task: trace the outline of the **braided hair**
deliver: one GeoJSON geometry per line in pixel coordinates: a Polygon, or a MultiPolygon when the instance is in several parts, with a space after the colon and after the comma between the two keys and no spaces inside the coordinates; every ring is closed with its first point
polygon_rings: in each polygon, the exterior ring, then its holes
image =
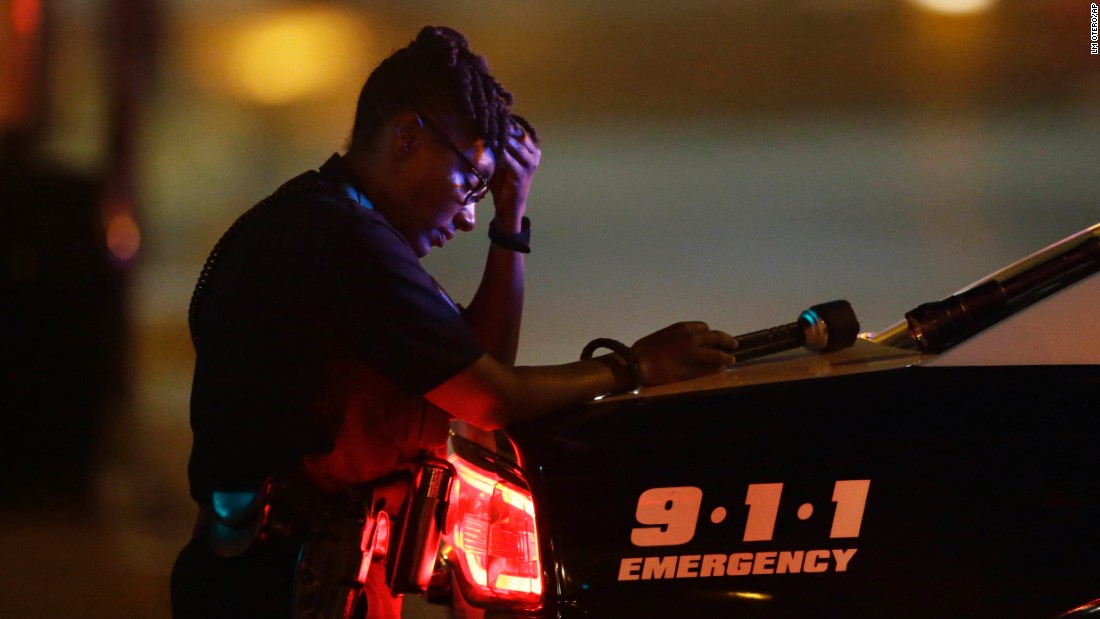
{"type": "Polygon", "coordinates": [[[451,28],[427,26],[422,29],[414,41],[385,59],[371,74],[362,88],[357,106],[351,141],[352,148],[368,145],[389,118],[402,111],[414,111],[436,116],[454,112],[467,122],[477,138],[483,139],[489,149],[498,150],[506,142],[510,127],[517,125],[524,129],[534,140],[538,140],[535,130],[525,119],[511,112],[513,95],[493,78],[483,57],[469,50],[467,38],[451,28]]]}

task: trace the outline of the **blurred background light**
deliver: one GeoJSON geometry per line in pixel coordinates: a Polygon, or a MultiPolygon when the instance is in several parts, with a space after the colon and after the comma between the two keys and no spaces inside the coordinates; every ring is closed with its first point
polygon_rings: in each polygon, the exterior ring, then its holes
{"type": "Polygon", "coordinates": [[[996,4],[996,0],[909,0],[912,4],[922,9],[938,13],[959,15],[972,14],[984,12],[990,9],[996,4]]]}
{"type": "Polygon", "coordinates": [[[40,0],[12,0],[11,9],[11,17],[15,32],[21,36],[27,36],[33,32],[38,28],[41,21],[41,15],[42,9],[40,0]]]}
{"type": "Polygon", "coordinates": [[[120,212],[111,216],[107,223],[107,247],[116,260],[123,262],[128,262],[135,258],[140,247],[141,241],[140,229],[130,212],[120,212]]]}
{"type": "Polygon", "coordinates": [[[42,23],[42,6],[39,0],[13,0],[6,11],[0,11],[0,85],[6,85],[0,89],[0,127],[16,126],[28,122],[32,107],[30,91],[37,86],[35,71],[39,46],[36,37],[42,23]]]}
{"type": "Polygon", "coordinates": [[[361,82],[363,59],[371,57],[368,42],[371,38],[362,19],[348,10],[324,6],[306,6],[280,9],[229,20],[223,26],[212,29],[198,28],[190,37],[188,62],[192,75],[209,90],[249,103],[265,106],[278,106],[321,97],[340,91],[346,81],[361,82]]]}

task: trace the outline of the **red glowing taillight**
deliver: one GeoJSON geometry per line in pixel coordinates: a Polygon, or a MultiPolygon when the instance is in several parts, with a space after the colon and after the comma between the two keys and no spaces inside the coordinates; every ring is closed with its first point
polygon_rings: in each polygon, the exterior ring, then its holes
{"type": "Polygon", "coordinates": [[[459,584],[467,600],[479,604],[501,604],[533,610],[540,605],[542,594],[542,577],[533,500],[530,492],[468,462],[454,453],[449,458],[457,473],[451,492],[444,539],[459,568],[459,584]]]}

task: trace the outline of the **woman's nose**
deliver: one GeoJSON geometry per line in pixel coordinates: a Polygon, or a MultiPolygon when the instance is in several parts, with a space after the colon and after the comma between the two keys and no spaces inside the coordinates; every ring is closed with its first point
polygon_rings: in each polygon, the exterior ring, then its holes
{"type": "Polygon", "coordinates": [[[476,203],[472,203],[464,206],[455,216],[454,221],[456,229],[466,232],[472,231],[475,227],[476,221],[476,203]]]}

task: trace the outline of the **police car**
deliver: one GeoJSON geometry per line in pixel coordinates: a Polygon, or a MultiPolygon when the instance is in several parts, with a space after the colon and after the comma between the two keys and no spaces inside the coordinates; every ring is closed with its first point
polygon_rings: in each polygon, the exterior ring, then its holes
{"type": "Polygon", "coordinates": [[[452,606],[455,616],[616,617],[1043,617],[1100,615],[1100,519],[1100,274],[1100,224],[1031,256],[950,297],[914,308],[901,323],[877,333],[861,335],[851,346],[823,354],[799,348],[738,363],[722,374],[612,397],[494,434],[459,424],[452,433],[450,461],[455,473],[446,508],[442,551],[427,594],[430,600],[452,606]]]}

